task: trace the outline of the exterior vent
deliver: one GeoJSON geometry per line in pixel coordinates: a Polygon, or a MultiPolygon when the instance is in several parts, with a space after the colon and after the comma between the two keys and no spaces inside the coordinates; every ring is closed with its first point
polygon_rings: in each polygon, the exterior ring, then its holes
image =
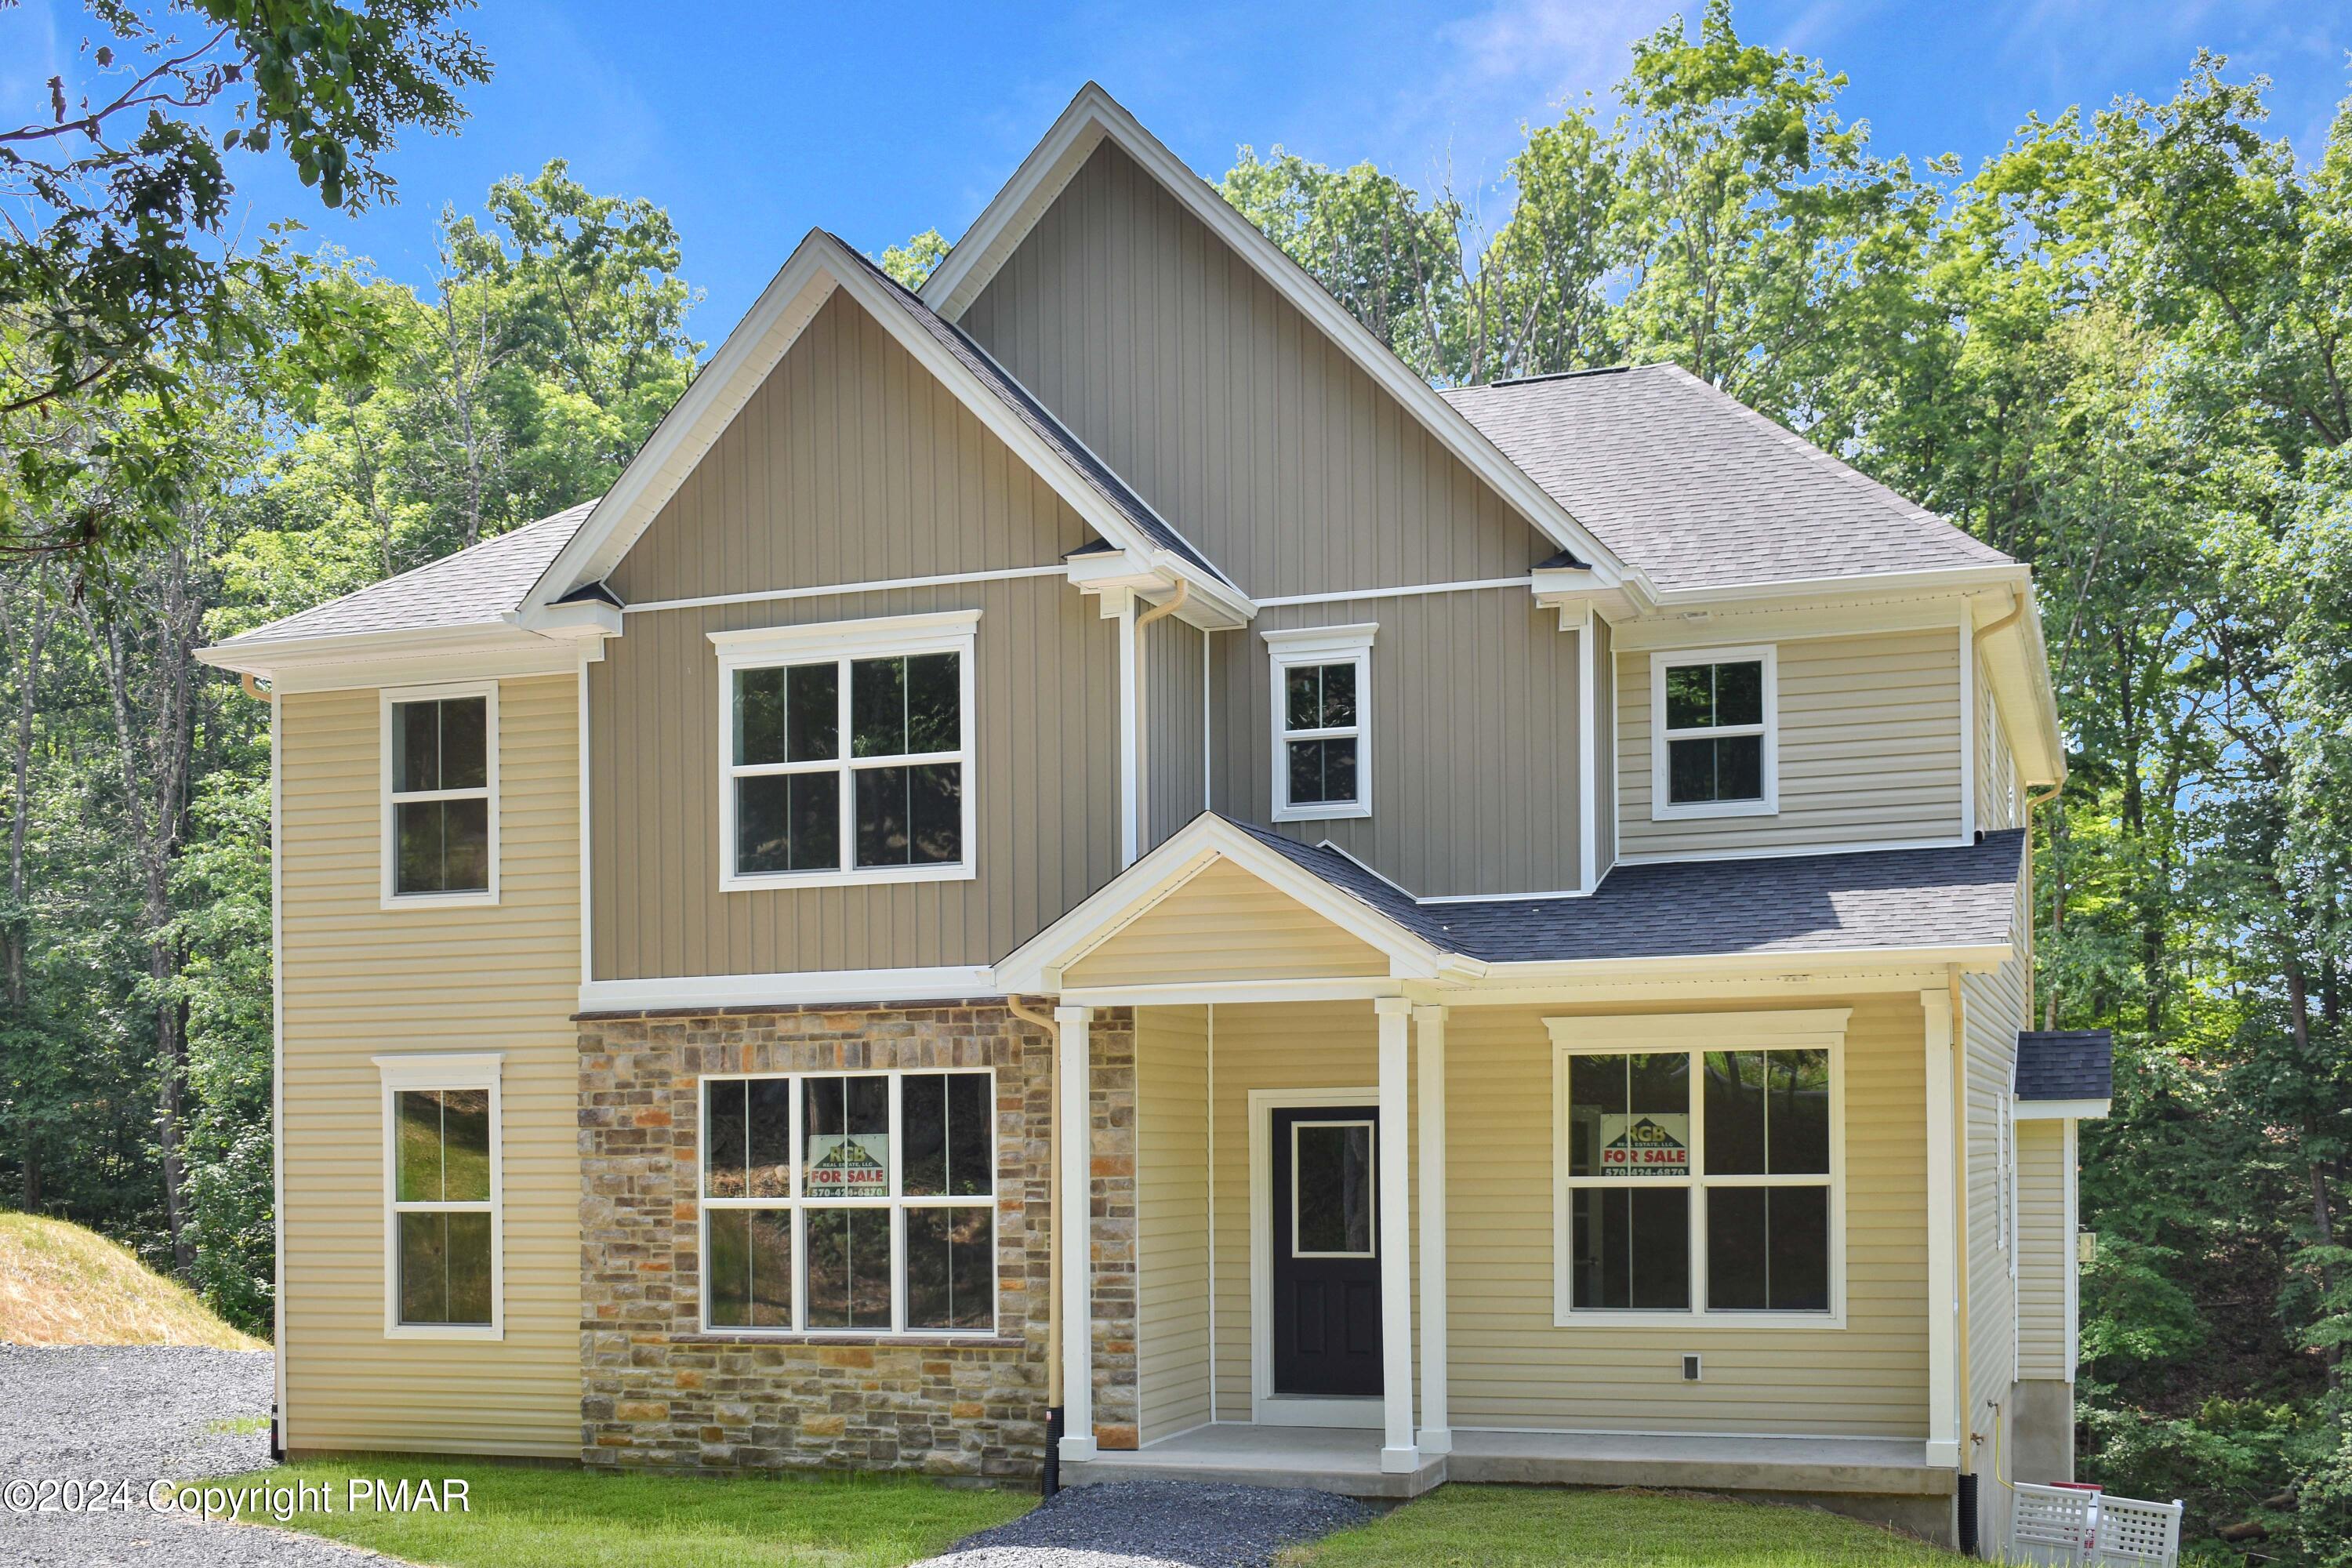
{"type": "Polygon", "coordinates": [[[1701,1355],[1695,1353],[1685,1353],[1681,1358],[1683,1381],[1694,1383],[1701,1381],[1702,1372],[1701,1355]]]}

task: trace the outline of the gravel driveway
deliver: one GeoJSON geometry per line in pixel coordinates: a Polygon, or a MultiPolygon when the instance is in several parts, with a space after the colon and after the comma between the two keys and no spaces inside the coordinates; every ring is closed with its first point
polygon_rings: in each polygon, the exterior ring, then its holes
{"type": "Polygon", "coordinates": [[[151,1511],[143,1500],[148,1484],[159,1477],[190,1479],[256,1469],[268,1464],[267,1430],[238,1432],[221,1429],[241,1418],[266,1417],[271,1404],[270,1354],[169,1347],[55,1348],[0,1345],[0,1565],[69,1568],[383,1568],[394,1560],[289,1533],[151,1511]],[[25,1513],[19,1482],[130,1480],[136,1501],[128,1511],[25,1513]]]}
{"type": "Polygon", "coordinates": [[[1169,1481],[1097,1484],[1066,1490],[1021,1519],[975,1535],[918,1568],[1264,1568],[1280,1549],[1370,1521],[1375,1511],[1360,1502],[1318,1492],[1169,1481]]]}

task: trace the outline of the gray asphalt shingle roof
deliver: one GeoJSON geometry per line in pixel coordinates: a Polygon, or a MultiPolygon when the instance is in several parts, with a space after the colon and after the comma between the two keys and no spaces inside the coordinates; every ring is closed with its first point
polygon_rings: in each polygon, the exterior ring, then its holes
{"type": "Polygon", "coordinates": [[[590,500],[413,570],[241,634],[224,646],[232,647],[372,632],[427,630],[491,624],[518,608],[545,569],[583,524],[596,502],[590,500]]]}
{"type": "Polygon", "coordinates": [[[929,306],[852,246],[833,237],[889,290],[893,299],[1076,472],[1084,481],[1150,540],[1231,586],[1233,580],[1186,540],[1036,399],[959,327],[938,315],[929,306]]]}
{"type": "Polygon", "coordinates": [[[2014,1092],[2021,1100],[2105,1100],[2112,1095],[2112,1033],[2106,1029],[2074,1031],[2021,1031],[2014,1077],[2014,1092]]]}
{"type": "Polygon", "coordinates": [[[1990,944],[2009,941],[2024,838],[2021,829],[1980,834],[1974,845],[1753,859],[1616,867],[1591,897],[1423,904],[1341,853],[1236,821],[1234,826],[1444,951],[1495,963],[1780,953],[1990,944]]]}
{"type": "Polygon", "coordinates": [[[1617,554],[1666,589],[1704,589],[1734,584],[2010,563],[2011,558],[1864,476],[1783,427],[1673,364],[1567,374],[1445,391],[1445,399],[1617,554]]]}

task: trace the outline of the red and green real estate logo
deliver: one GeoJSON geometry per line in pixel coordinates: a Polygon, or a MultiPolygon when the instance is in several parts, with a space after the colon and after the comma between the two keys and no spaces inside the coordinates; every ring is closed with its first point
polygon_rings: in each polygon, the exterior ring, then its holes
{"type": "Polygon", "coordinates": [[[1690,1173],[1688,1113],[1637,1113],[1630,1115],[1604,1114],[1600,1119],[1601,1175],[1635,1177],[1684,1176],[1690,1173]]]}
{"type": "Polygon", "coordinates": [[[888,1135],[885,1133],[819,1134],[807,1138],[807,1193],[811,1197],[881,1197],[888,1195],[888,1135]]]}

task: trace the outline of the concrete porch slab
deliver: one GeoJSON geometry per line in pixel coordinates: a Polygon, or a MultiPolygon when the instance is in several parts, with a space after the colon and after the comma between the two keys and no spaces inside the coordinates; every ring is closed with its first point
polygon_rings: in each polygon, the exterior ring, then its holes
{"type": "Polygon", "coordinates": [[[1066,1487],[1136,1479],[1184,1479],[1215,1484],[1304,1489],[1358,1498],[1402,1500],[1422,1495],[1447,1479],[1446,1459],[1428,1457],[1411,1474],[1383,1474],[1380,1463],[1381,1433],[1371,1430],[1223,1424],[1198,1428],[1130,1451],[1103,1450],[1092,1461],[1065,1461],[1061,1474],[1066,1487]]]}

